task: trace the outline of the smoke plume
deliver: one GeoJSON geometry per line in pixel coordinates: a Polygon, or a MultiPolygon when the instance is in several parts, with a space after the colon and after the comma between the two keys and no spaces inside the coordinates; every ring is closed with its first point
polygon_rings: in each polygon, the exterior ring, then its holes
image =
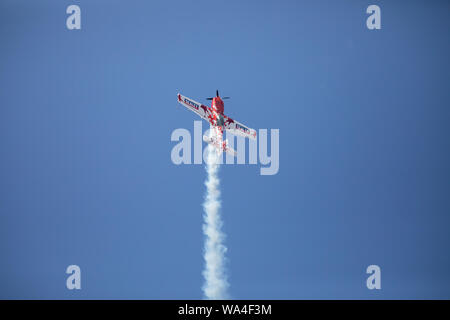
{"type": "Polygon", "coordinates": [[[220,215],[220,209],[221,205],[220,198],[220,181],[218,177],[219,163],[219,156],[213,146],[208,145],[206,167],[207,175],[205,200],[203,204],[204,212],[203,218],[204,218],[203,230],[205,237],[204,255],[205,263],[205,267],[203,274],[205,281],[203,288],[204,295],[206,299],[227,299],[228,295],[227,291],[229,286],[225,268],[225,254],[227,250],[224,244],[225,236],[221,230],[222,226],[222,221],[220,215]]]}

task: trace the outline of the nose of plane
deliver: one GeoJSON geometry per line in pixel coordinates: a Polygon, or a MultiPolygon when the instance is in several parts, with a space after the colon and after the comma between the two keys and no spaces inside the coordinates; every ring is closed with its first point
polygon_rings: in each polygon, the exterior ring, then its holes
{"type": "Polygon", "coordinates": [[[221,97],[215,97],[213,101],[213,107],[215,108],[218,113],[223,113],[224,109],[223,101],[219,98],[221,97]]]}

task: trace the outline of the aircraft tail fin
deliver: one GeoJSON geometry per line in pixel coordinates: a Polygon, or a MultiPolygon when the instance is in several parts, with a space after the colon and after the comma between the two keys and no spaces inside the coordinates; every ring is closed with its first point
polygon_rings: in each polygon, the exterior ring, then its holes
{"type": "Polygon", "coordinates": [[[237,156],[237,153],[233,148],[229,147],[229,145],[228,140],[225,140],[224,144],[224,148],[227,153],[235,157],[237,156]]]}

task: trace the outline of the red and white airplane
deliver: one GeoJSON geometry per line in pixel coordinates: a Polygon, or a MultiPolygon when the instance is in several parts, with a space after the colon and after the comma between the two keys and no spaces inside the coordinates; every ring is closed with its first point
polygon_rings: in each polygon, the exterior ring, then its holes
{"type": "Polygon", "coordinates": [[[207,100],[212,100],[211,108],[182,95],[178,93],[178,102],[197,114],[198,115],[209,122],[214,132],[210,137],[203,136],[203,140],[217,148],[217,151],[220,153],[224,151],[236,157],[236,151],[228,146],[228,141],[223,139],[223,132],[226,130],[235,135],[239,135],[245,137],[255,140],[256,138],[256,131],[247,127],[244,125],[230,118],[223,114],[224,110],[224,106],[223,99],[229,99],[229,97],[225,97],[221,98],[217,89],[216,93],[216,97],[211,98],[207,98],[207,100]]]}

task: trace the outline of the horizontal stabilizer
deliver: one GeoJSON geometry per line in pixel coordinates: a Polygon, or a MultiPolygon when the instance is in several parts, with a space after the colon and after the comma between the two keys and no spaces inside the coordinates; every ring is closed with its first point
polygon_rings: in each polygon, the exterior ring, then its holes
{"type": "Polygon", "coordinates": [[[219,154],[224,151],[229,154],[233,156],[237,156],[237,152],[235,150],[228,146],[229,145],[228,140],[222,141],[223,142],[217,141],[218,140],[214,137],[209,137],[205,135],[204,134],[203,139],[205,142],[214,146],[219,154]]]}

